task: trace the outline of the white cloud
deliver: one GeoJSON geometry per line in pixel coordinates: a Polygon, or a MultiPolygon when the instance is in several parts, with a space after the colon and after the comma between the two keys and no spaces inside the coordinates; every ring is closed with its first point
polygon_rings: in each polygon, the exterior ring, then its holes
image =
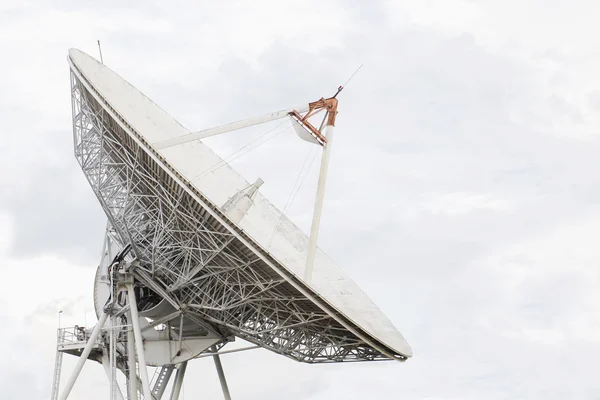
{"type": "Polygon", "coordinates": [[[458,192],[446,194],[430,196],[430,198],[425,200],[420,204],[419,208],[427,212],[435,214],[459,215],[468,213],[474,210],[488,210],[498,212],[507,212],[513,209],[512,202],[500,195],[487,193],[472,193],[458,192]]]}
{"type": "MultiPolygon", "coordinates": [[[[28,381],[26,398],[47,398],[52,374],[57,310],[64,308],[64,325],[91,319],[91,287],[105,220],[72,156],[67,49],[74,46],[97,55],[96,39],[102,39],[105,62],[194,130],[278,109],[331,92],[361,64],[365,65],[340,97],[341,104],[320,241],[327,252],[357,280],[399,327],[414,348],[415,357],[406,363],[318,366],[298,364],[261,350],[222,357],[234,398],[326,398],[405,397],[410,399],[595,398],[600,391],[593,369],[600,354],[596,246],[600,192],[597,168],[599,113],[596,97],[600,90],[593,2],[528,2],[431,1],[302,3],[302,7],[282,1],[145,4],[140,8],[120,2],[1,3],[0,51],[8,60],[0,65],[0,154],[0,269],[5,283],[0,299],[3,325],[11,327],[1,338],[0,391],[11,394],[28,381]]],[[[266,177],[263,191],[283,205],[306,153],[289,134],[235,162],[247,175],[266,177]]],[[[220,391],[211,359],[194,362],[186,390],[186,396],[217,397],[220,391]]],[[[314,168],[289,213],[308,227],[316,177],[314,168]]],[[[87,384],[96,386],[95,398],[106,398],[106,379],[98,365],[90,364],[75,394],[84,399],[87,384]]],[[[224,154],[243,146],[262,130],[220,137],[211,143],[224,154]]],[[[65,356],[65,375],[76,360],[65,356]]]]}

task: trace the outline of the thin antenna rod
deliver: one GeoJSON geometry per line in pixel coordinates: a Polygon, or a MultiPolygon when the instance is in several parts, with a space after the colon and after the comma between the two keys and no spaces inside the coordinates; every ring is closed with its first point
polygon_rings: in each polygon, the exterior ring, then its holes
{"type": "Polygon", "coordinates": [[[101,49],[101,45],[99,40],[97,40],[97,42],[99,50],[100,60],[102,64],[104,64],[103,59],[102,51],[101,49]]]}
{"type": "Polygon", "coordinates": [[[349,83],[362,67],[363,65],[362,63],[350,77],[343,86],[345,87],[349,83]]]}
{"type": "Polygon", "coordinates": [[[344,85],[339,86],[337,91],[333,98],[336,98],[339,93],[343,90],[358,72],[362,67],[363,65],[362,63],[356,70],[344,84],[344,85]]]}

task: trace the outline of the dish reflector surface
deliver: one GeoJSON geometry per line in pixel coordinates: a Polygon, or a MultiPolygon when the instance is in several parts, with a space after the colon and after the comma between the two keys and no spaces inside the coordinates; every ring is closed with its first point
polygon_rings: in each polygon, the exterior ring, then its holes
{"type": "Polygon", "coordinates": [[[308,284],[302,280],[308,242],[307,236],[259,192],[254,193],[251,205],[242,219],[230,217],[221,207],[251,185],[228,165],[213,169],[225,162],[200,140],[158,150],[151,144],[190,132],[134,87],[101,63],[79,50],[71,49],[69,53],[72,93],[75,154],[86,176],[123,244],[132,243],[135,255],[167,293],[187,304],[190,313],[212,325],[224,335],[234,335],[302,362],[354,361],[388,359],[403,360],[413,355],[409,345],[389,320],[352,280],[319,249],[316,254],[312,283],[308,284]]]}

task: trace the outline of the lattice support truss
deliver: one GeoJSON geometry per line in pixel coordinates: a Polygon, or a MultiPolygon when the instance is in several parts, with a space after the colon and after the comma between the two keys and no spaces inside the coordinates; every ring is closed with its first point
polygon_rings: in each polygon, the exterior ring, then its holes
{"type": "Polygon", "coordinates": [[[143,274],[138,275],[141,284],[146,276],[190,317],[200,320],[225,337],[233,335],[302,362],[327,362],[381,360],[389,358],[360,339],[301,293],[242,243],[166,173],[138,142],[123,127],[133,130],[125,121],[117,121],[109,114],[110,106],[99,102],[71,71],[71,86],[75,156],[113,227],[117,243],[132,245],[133,256],[139,260],[143,274]]]}

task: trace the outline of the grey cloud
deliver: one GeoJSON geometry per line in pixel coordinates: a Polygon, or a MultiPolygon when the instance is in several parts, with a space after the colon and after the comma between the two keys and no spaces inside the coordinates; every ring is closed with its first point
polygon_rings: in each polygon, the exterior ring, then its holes
{"type": "Polygon", "coordinates": [[[589,92],[588,99],[589,103],[592,109],[596,111],[600,111],[600,91],[594,91],[590,93],[589,92]]]}
{"type": "MultiPolygon", "coordinates": [[[[372,395],[394,399],[400,387],[407,398],[589,398],[600,391],[592,372],[598,356],[598,345],[571,341],[559,347],[509,336],[503,329],[562,328],[571,312],[586,301],[575,294],[583,285],[579,277],[566,273],[526,282],[518,290],[499,286],[495,272],[478,260],[501,247],[556,228],[587,213],[599,203],[600,193],[596,171],[598,144],[554,136],[553,116],[531,114],[531,105],[541,96],[536,71],[485,49],[471,33],[451,36],[433,30],[391,26],[382,11],[354,2],[353,19],[340,47],[334,45],[315,53],[276,38],[254,63],[237,54],[227,56],[211,79],[198,79],[208,71],[201,66],[203,38],[195,37],[192,22],[203,24],[197,12],[180,14],[176,7],[159,15],[154,4],[143,15],[173,19],[173,32],[104,32],[106,62],[193,130],[275,110],[332,93],[361,64],[365,65],[342,94],[320,242],[325,251],[349,272],[400,328],[415,350],[415,357],[404,364],[337,366],[315,370],[267,355],[247,356],[224,360],[239,397],[279,398],[284,391],[291,398],[365,398],[372,395]],[[508,210],[474,208],[457,215],[433,211],[425,205],[455,193],[465,195],[493,194],[510,202],[508,210]],[[273,375],[281,371],[306,378],[298,386],[282,377],[280,386],[268,387],[256,371],[273,375]]],[[[48,129],[46,147],[6,168],[23,171],[18,191],[0,194],[0,206],[14,217],[17,229],[13,254],[24,258],[48,251],[94,264],[98,257],[105,220],[72,156],[70,120],[63,118],[64,130],[48,129]]],[[[307,150],[289,132],[234,162],[249,178],[258,175],[266,179],[263,190],[282,207],[307,150]]],[[[314,167],[289,213],[305,228],[309,225],[316,171],[314,167]]],[[[17,133],[15,143],[1,150],[13,153],[27,148],[28,117],[3,108],[2,113],[17,133]]],[[[209,141],[225,155],[251,140],[240,132],[209,141]]],[[[578,111],[559,97],[552,99],[556,112],[576,117],[578,111]]],[[[97,10],[96,5],[62,2],[63,9],[97,10]]],[[[65,49],[50,68],[64,70],[66,82],[65,49]]],[[[38,309],[41,314],[54,312],[58,302],[38,309]]],[[[69,103],[62,92],[60,101],[68,115],[69,103]]],[[[536,262],[525,257],[520,261],[527,267],[536,262]]],[[[188,394],[202,390],[190,383],[188,394]]],[[[254,138],[269,127],[253,131],[254,138]]],[[[52,93],[39,94],[54,99],[52,93]]]]}
{"type": "MultiPolygon", "coordinates": [[[[26,315],[24,320],[27,325],[31,325],[37,317],[54,317],[58,318],[58,312],[61,311],[66,316],[73,316],[75,308],[84,300],[83,296],[75,299],[69,298],[57,298],[51,299],[47,302],[41,304],[34,310],[30,314],[26,315]]],[[[89,284],[90,288],[92,288],[92,284],[89,284]]]]}
{"type": "Polygon", "coordinates": [[[564,99],[556,95],[549,96],[549,103],[552,111],[560,115],[564,115],[570,119],[574,123],[583,123],[583,117],[580,111],[574,106],[564,99]]]}
{"type": "MultiPolygon", "coordinates": [[[[39,152],[36,157],[16,157],[16,165],[12,165],[9,174],[20,174],[13,177],[18,183],[13,190],[8,190],[0,193],[0,208],[8,211],[14,220],[15,236],[11,253],[18,257],[29,257],[50,252],[59,252],[69,257],[89,263],[95,263],[99,261],[105,218],[72,155],[71,140],[70,126],[66,126],[64,131],[46,133],[57,140],[48,140],[48,146],[45,154],[39,152]]],[[[15,134],[24,136],[28,134],[25,130],[17,130],[15,134]]],[[[17,146],[6,149],[12,152],[20,151],[17,146]]],[[[26,151],[27,146],[20,147],[26,151]]]]}
{"type": "Polygon", "coordinates": [[[44,398],[44,394],[35,383],[35,377],[34,373],[21,370],[14,370],[9,366],[3,366],[0,381],[0,387],[2,387],[4,397],[8,399],[23,399],[40,400],[44,398]]]}

